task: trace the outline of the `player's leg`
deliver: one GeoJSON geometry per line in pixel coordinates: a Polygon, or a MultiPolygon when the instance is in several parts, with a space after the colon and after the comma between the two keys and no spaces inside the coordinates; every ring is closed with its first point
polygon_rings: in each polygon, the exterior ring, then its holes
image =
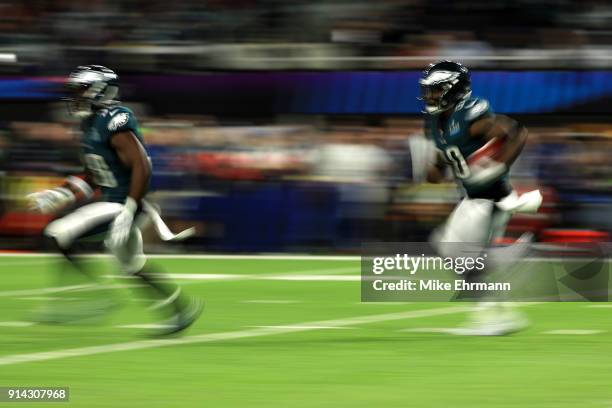
{"type": "MultiPolygon", "coordinates": [[[[502,236],[511,215],[497,208],[494,201],[486,199],[472,199],[466,198],[460,202],[443,226],[433,234],[433,242],[441,256],[457,257],[462,256],[473,256],[486,250],[488,254],[496,250],[490,250],[489,246],[493,239],[502,236]]],[[[505,334],[522,329],[527,324],[517,313],[509,309],[507,304],[485,292],[480,293],[468,292],[466,293],[457,293],[456,298],[461,299],[469,298],[478,302],[468,324],[456,332],[460,334],[483,335],[496,335],[505,334]]],[[[486,281],[499,266],[497,262],[487,262],[487,266],[484,270],[467,272],[460,277],[470,283],[486,281]]]]}
{"type": "Polygon", "coordinates": [[[439,254],[444,257],[474,256],[474,253],[483,251],[489,241],[490,233],[491,217],[494,205],[492,201],[484,199],[475,199],[463,198],[455,208],[444,224],[433,232],[430,241],[439,254]]]}
{"type": "Polygon", "coordinates": [[[181,310],[180,292],[180,288],[166,279],[149,265],[147,263],[143,250],[142,234],[139,228],[132,228],[128,240],[124,246],[110,249],[118,262],[122,272],[127,275],[132,276],[140,280],[144,284],[145,294],[150,302],[154,304],[154,308],[171,311],[170,315],[181,310]],[[162,303],[168,307],[161,307],[162,303]]]}
{"type": "MultiPolygon", "coordinates": [[[[476,321],[476,333],[467,333],[465,334],[502,335],[512,333],[525,329],[529,324],[527,318],[515,308],[513,303],[506,296],[498,295],[499,296],[484,299],[479,303],[473,317],[476,321]]],[[[529,248],[533,234],[525,233],[515,243],[507,247],[491,248],[487,251],[489,255],[488,269],[484,271],[496,273],[499,279],[505,280],[509,278],[508,274],[513,266],[519,265],[529,248]]],[[[495,206],[491,218],[491,234],[490,243],[503,236],[511,216],[510,212],[504,211],[495,206]]]]}
{"type": "Polygon", "coordinates": [[[100,202],[85,205],[60,218],[53,221],[45,228],[44,235],[48,245],[63,256],[65,263],[61,263],[55,267],[58,282],[57,286],[66,287],[66,291],[61,291],[52,303],[35,314],[34,319],[42,322],[59,323],[80,319],[100,314],[111,306],[111,302],[108,297],[101,299],[95,299],[93,292],[88,286],[97,285],[98,279],[88,269],[86,263],[74,256],[75,243],[83,237],[94,234],[107,226],[121,209],[121,204],[100,202]]]}
{"type": "Polygon", "coordinates": [[[142,234],[138,227],[133,227],[126,245],[111,249],[123,272],[139,279],[144,286],[145,294],[150,301],[151,308],[160,312],[167,318],[168,328],[163,330],[160,334],[168,334],[177,332],[186,328],[196,320],[201,311],[201,303],[184,296],[180,287],[172,282],[158,269],[147,263],[143,250],[142,234]]]}
{"type": "Polygon", "coordinates": [[[78,271],[91,280],[95,279],[79,261],[74,256],[74,247],[76,242],[84,237],[91,236],[97,233],[102,233],[121,210],[121,204],[108,202],[98,202],[85,205],[75,210],[63,217],[52,221],[45,229],[44,234],[50,245],[64,256],[65,260],[78,271]]]}

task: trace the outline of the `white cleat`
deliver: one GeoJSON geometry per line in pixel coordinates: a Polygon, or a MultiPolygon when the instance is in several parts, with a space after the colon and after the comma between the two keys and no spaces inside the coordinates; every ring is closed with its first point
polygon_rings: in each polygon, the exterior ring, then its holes
{"type": "Polygon", "coordinates": [[[510,334],[524,330],[529,326],[528,320],[521,314],[515,311],[509,310],[498,311],[488,310],[480,310],[475,312],[475,316],[469,324],[464,327],[453,329],[450,334],[472,336],[500,336],[510,334]]]}

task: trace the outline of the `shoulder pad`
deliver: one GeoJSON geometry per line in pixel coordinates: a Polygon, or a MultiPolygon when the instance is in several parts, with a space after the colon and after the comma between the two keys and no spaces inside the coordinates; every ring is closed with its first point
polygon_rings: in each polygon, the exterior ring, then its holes
{"type": "Polygon", "coordinates": [[[466,102],[463,108],[466,122],[471,122],[489,113],[490,113],[490,107],[488,101],[483,99],[474,99],[466,102]]]}

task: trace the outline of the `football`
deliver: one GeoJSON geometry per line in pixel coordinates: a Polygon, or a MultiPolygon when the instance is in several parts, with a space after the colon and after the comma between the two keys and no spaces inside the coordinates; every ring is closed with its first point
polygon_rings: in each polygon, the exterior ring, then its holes
{"type": "Polygon", "coordinates": [[[487,143],[473,153],[467,158],[467,162],[470,167],[480,162],[486,162],[492,160],[497,161],[500,156],[506,141],[505,138],[496,137],[487,142],[487,143]]]}

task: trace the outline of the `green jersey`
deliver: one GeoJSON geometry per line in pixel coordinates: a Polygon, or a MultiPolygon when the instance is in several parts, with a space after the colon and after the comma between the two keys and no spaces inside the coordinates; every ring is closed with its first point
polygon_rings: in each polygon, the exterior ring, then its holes
{"type": "Polygon", "coordinates": [[[507,172],[487,186],[476,188],[465,185],[462,181],[470,175],[470,170],[466,159],[485,144],[486,140],[470,137],[469,130],[471,124],[484,117],[493,114],[487,100],[476,98],[469,98],[456,105],[446,122],[440,123],[440,114],[427,114],[425,121],[425,132],[427,137],[435,142],[436,146],[443,154],[446,160],[451,164],[455,177],[461,184],[469,197],[476,198],[500,198],[510,193],[507,172]]]}
{"type": "Polygon", "coordinates": [[[135,135],[144,148],[144,142],[135,117],[132,111],[125,107],[117,105],[112,107],[97,110],[90,116],[82,121],[81,126],[82,133],[81,138],[82,152],[84,165],[96,184],[101,188],[104,201],[117,202],[124,202],[128,194],[131,181],[131,170],[123,165],[111,143],[112,136],[116,133],[130,131],[135,135]]]}

